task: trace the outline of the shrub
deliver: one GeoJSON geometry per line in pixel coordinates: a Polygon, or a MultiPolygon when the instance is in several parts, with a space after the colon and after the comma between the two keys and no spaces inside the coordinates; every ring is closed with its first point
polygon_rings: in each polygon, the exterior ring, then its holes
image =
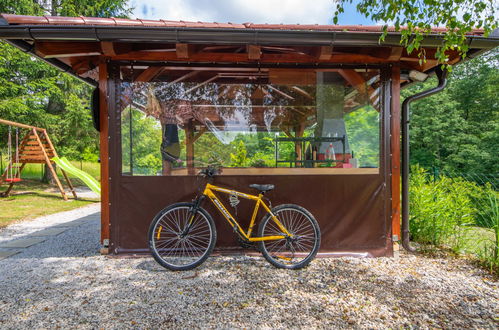
{"type": "Polygon", "coordinates": [[[474,184],[461,180],[454,180],[444,177],[431,182],[425,170],[417,166],[412,169],[410,181],[410,204],[411,216],[410,221],[411,231],[414,240],[422,243],[440,246],[447,245],[456,250],[461,249],[463,232],[458,228],[473,223],[475,210],[471,200],[467,194],[462,194],[474,184]]]}
{"type": "Polygon", "coordinates": [[[494,271],[499,272],[499,194],[488,183],[482,186],[458,176],[453,178],[442,176],[437,179],[431,176],[422,168],[416,166],[412,168],[410,180],[410,229],[413,240],[430,246],[441,247],[448,247],[458,253],[470,253],[478,257],[482,264],[494,271]]]}

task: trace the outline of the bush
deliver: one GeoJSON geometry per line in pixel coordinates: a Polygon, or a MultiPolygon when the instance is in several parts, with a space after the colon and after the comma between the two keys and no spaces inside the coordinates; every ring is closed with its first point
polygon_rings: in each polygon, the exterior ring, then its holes
{"type": "Polygon", "coordinates": [[[471,225],[474,220],[474,215],[476,211],[469,196],[462,192],[468,190],[473,184],[462,180],[454,180],[444,177],[431,182],[425,170],[417,166],[412,169],[410,181],[410,208],[411,212],[410,225],[410,229],[414,240],[422,243],[435,245],[439,246],[444,245],[449,245],[454,249],[459,249],[461,245],[462,231],[457,227],[471,225]]]}
{"type": "Polygon", "coordinates": [[[488,239],[486,237],[483,245],[483,249],[477,254],[484,264],[492,270],[496,269],[495,270],[499,272],[499,206],[498,193],[494,191],[490,191],[487,195],[489,208],[488,209],[489,213],[487,215],[486,222],[483,224],[487,227],[492,229],[493,233],[493,237],[488,239]]]}
{"type": "Polygon", "coordinates": [[[414,241],[436,247],[447,247],[459,253],[470,253],[478,257],[482,264],[494,271],[499,272],[499,200],[498,193],[488,184],[482,186],[459,177],[450,178],[443,175],[437,179],[431,176],[422,168],[415,166],[411,172],[409,189],[410,193],[410,230],[414,241]]]}

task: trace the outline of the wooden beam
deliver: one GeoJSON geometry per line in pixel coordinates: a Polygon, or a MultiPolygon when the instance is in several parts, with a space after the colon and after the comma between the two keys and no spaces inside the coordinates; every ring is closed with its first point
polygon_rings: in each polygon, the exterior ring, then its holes
{"type": "Polygon", "coordinates": [[[185,132],[185,136],[186,154],[187,171],[189,175],[193,175],[195,174],[194,165],[194,125],[192,120],[189,120],[185,126],[184,128],[185,132]]]}
{"type": "Polygon", "coordinates": [[[388,58],[389,61],[393,61],[395,62],[399,61],[402,55],[404,48],[402,47],[392,47],[391,50],[391,52],[388,58]]]}
{"type": "Polygon", "coordinates": [[[31,129],[29,130],[34,129],[41,132],[45,131],[45,129],[33,126],[23,124],[7,120],[0,119],[0,124],[1,124],[18,127],[20,128],[31,129]]]}
{"type": "Polygon", "coordinates": [[[185,59],[189,58],[194,55],[195,51],[195,45],[191,44],[181,43],[177,43],[176,46],[176,51],[175,53],[177,58],[185,59]]]}
{"type": "Polygon", "coordinates": [[[302,89],[296,86],[292,86],[291,89],[297,92],[310,99],[314,99],[309,93],[302,89]]]}
{"type": "Polygon", "coordinates": [[[366,88],[366,82],[362,76],[356,71],[352,69],[338,69],[338,73],[361,94],[365,95],[367,91],[366,88]]]}
{"type": "Polygon", "coordinates": [[[135,80],[137,82],[147,82],[152,80],[164,70],[164,68],[160,66],[151,66],[149,67],[139,74],[135,80]]]}
{"type": "Polygon", "coordinates": [[[110,239],[110,228],[109,181],[109,131],[108,108],[108,101],[107,97],[108,87],[108,69],[106,61],[99,64],[99,101],[100,141],[100,164],[101,172],[100,176],[101,186],[101,243],[110,239]]]}
{"type": "MultiPolygon", "coordinates": [[[[381,58],[363,54],[333,54],[329,60],[321,60],[316,57],[304,54],[261,54],[260,62],[265,63],[325,63],[376,64],[389,63],[388,58],[381,58]]],[[[134,51],[125,54],[117,55],[112,57],[113,60],[142,61],[178,61],[179,58],[175,52],[151,51],[134,51]]],[[[191,62],[250,62],[246,53],[203,53],[195,53],[185,59],[191,62]]]]}
{"type": "Polygon", "coordinates": [[[316,54],[317,58],[321,61],[328,61],[331,59],[333,50],[333,46],[321,46],[317,49],[316,54]]]}
{"type": "Polygon", "coordinates": [[[266,87],[272,90],[285,97],[286,98],[291,99],[289,100],[294,100],[295,98],[283,92],[275,87],[274,87],[271,85],[267,85],[266,87]]]}
{"type": "Polygon", "coordinates": [[[308,69],[306,70],[284,69],[273,69],[269,69],[268,77],[271,84],[280,85],[314,85],[316,82],[316,71],[308,69]]]}
{"type": "MultiPolygon", "coordinates": [[[[130,52],[132,49],[132,45],[131,43],[113,42],[103,41],[105,42],[100,42],[100,46],[101,52],[104,56],[112,57],[113,56],[130,52]]],[[[142,47],[153,47],[148,44],[144,45],[145,44],[138,44],[140,45],[135,45],[133,46],[142,47]]],[[[162,45],[156,44],[154,44],[154,48],[152,49],[155,49],[159,47],[160,49],[164,49],[162,45]]]]}
{"type": "Polygon", "coordinates": [[[261,48],[260,46],[252,45],[248,45],[247,47],[248,59],[251,60],[259,60],[261,57],[261,48]]]}
{"type": "MultiPolygon", "coordinates": [[[[45,140],[49,147],[48,147],[46,151],[49,158],[53,155],[52,157],[58,157],[57,151],[52,143],[50,138],[46,130],[45,129],[42,133],[45,140]]],[[[60,169],[67,183],[69,188],[73,195],[74,199],[77,199],[77,195],[73,185],[72,184],[66,172],[61,168],[62,169],[60,169]]],[[[42,146],[41,150],[43,151],[44,149],[42,146]]]]}
{"type": "Polygon", "coordinates": [[[187,94],[205,85],[206,84],[219,78],[219,76],[218,74],[204,81],[189,89],[185,91],[185,94],[187,94]]]}
{"type": "Polygon", "coordinates": [[[391,206],[392,230],[392,235],[397,235],[400,241],[401,235],[401,231],[400,214],[401,210],[400,169],[400,130],[401,118],[400,95],[400,68],[398,65],[394,65],[391,74],[391,100],[390,109],[391,113],[390,122],[390,142],[391,164],[391,195],[392,199],[391,206]]]}
{"type": "MultiPolygon", "coordinates": [[[[41,140],[36,130],[34,128],[32,131],[32,135],[34,135],[39,145],[42,146],[43,159],[45,160],[45,163],[50,171],[55,182],[59,189],[64,200],[68,199],[66,195],[63,187],[59,180],[59,179],[55,170],[53,166],[52,167],[52,162],[43,146],[44,145],[41,140]]],[[[37,158],[32,158],[35,159],[37,158]]]]}
{"type": "Polygon", "coordinates": [[[94,42],[55,42],[35,41],[35,53],[41,57],[46,58],[55,58],[81,56],[90,56],[101,55],[101,49],[99,44],[94,42]]]}
{"type": "Polygon", "coordinates": [[[82,75],[95,68],[95,67],[91,60],[87,58],[83,58],[85,59],[72,59],[70,62],[73,69],[78,75],[82,75]]]}
{"type": "Polygon", "coordinates": [[[169,85],[174,84],[180,82],[197,74],[200,71],[191,71],[174,80],[167,84],[169,85]]]}
{"type": "Polygon", "coordinates": [[[192,143],[194,143],[207,131],[207,127],[205,126],[201,126],[199,130],[192,138],[192,143]]]}
{"type": "Polygon", "coordinates": [[[105,41],[100,43],[101,51],[105,56],[116,56],[117,54],[114,47],[114,43],[112,42],[105,41]]]}

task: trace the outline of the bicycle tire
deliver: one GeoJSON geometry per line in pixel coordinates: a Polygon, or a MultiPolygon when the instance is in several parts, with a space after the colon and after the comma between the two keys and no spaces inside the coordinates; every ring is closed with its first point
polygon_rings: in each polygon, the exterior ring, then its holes
{"type": "MultiPolygon", "coordinates": [[[[278,268],[293,269],[299,269],[307,266],[315,257],[318,252],[320,246],[321,236],[319,225],[311,213],[303,207],[292,204],[283,204],[272,209],[272,212],[289,232],[295,236],[294,240],[288,239],[261,241],[259,243],[260,250],[267,261],[278,268]]],[[[272,219],[271,214],[267,214],[261,222],[259,226],[258,235],[260,237],[275,235],[283,235],[272,219]]]]}
{"type": "Polygon", "coordinates": [[[209,256],[214,248],[217,236],[216,229],[213,219],[206,210],[199,208],[193,221],[191,232],[184,237],[180,236],[182,231],[191,215],[190,211],[194,205],[193,203],[176,203],[165,208],[156,215],[150,225],[148,233],[148,240],[151,253],[154,258],[161,266],[174,271],[181,271],[193,269],[203,263],[209,256]]]}

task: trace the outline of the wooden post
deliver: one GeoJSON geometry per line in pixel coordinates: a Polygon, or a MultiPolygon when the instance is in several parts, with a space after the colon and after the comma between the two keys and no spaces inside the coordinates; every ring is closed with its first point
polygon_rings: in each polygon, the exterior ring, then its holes
{"type": "Polygon", "coordinates": [[[53,176],[54,179],[59,189],[64,200],[68,199],[63,188],[61,183],[57,176],[57,174],[53,166],[52,167],[52,162],[49,157],[41,140],[36,130],[37,129],[32,129],[32,132],[40,146],[41,146],[42,152],[46,163],[53,176]]]}
{"type": "Polygon", "coordinates": [[[171,175],[171,168],[172,170],[171,162],[167,161],[168,160],[163,160],[162,163],[163,164],[162,171],[162,175],[165,176],[171,175]]]}
{"type": "MultiPolygon", "coordinates": [[[[73,195],[74,199],[77,199],[77,195],[73,185],[68,177],[66,172],[61,168],[62,169],[60,169],[71,191],[73,195]]],[[[42,130],[44,131],[42,132],[44,137],[52,151],[55,157],[58,157],[58,155],[50,139],[48,134],[47,134],[46,130],[42,130]]]]}
{"type": "Polygon", "coordinates": [[[108,93],[108,69],[106,61],[99,64],[99,102],[100,138],[100,148],[101,188],[101,243],[104,244],[104,240],[109,240],[110,236],[110,215],[109,192],[109,131],[108,108],[107,91],[108,93]]]}
{"type": "Polygon", "coordinates": [[[391,77],[391,109],[390,130],[391,134],[390,141],[391,165],[391,177],[392,209],[391,213],[392,221],[392,235],[396,235],[399,241],[400,240],[401,228],[400,217],[401,207],[400,184],[400,131],[401,119],[400,96],[400,67],[398,64],[393,66],[391,77]]]}
{"type": "Polygon", "coordinates": [[[194,128],[193,121],[189,120],[185,126],[185,133],[186,155],[187,169],[188,175],[193,175],[195,174],[194,167],[194,128]]]}
{"type": "MultiPolygon", "coordinates": [[[[297,156],[296,160],[301,161],[302,161],[303,143],[302,141],[297,142],[296,140],[295,143],[295,152],[297,156]]],[[[305,127],[304,123],[301,123],[301,124],[295,127],[295,138],[299,138],[303,137],[305,127]]],[[[296,162],[294,167],[304,167],[304,163],[302,162],[296,162]]]]}

